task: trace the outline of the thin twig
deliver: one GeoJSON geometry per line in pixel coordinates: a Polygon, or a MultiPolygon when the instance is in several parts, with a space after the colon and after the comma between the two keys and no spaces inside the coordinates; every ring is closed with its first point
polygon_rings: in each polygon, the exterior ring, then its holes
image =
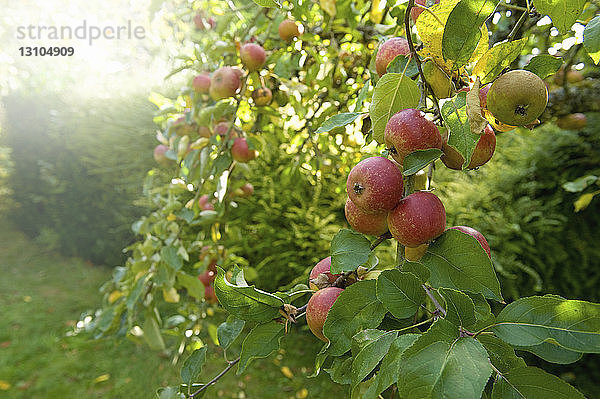
{"type": "Polygon", "coordinates": [[[423,284],[422,286],[425,290],[427,295],[431,300],[438,311],[445,316],[448,315],[446,311],[440,304],[434,296],[431,291],[430,287],[426,286],[428,285],[423,284]]]}
{"type": "Polygon", "coordinates": [[[410,27],[410,13],[411,9],[415,6],[414,0],[409,0],[406,11],[404,20],[406,36],[409,45],[411,56],[415,61],[425,90],[425,98],[427,95],[427,91],[431,95],[437,114],[441,114],[439,105],[438,100],[433,91],[433,90],[427,81],[423,72],[421,62],[416,51],[413,43],[412,38],[410,27]]]}
{"type": "Polygon", "coordinates": [[[238,358],[232,361],[228,362],[228,366],[216,376],[199,389],[190,395],[189,397],[192,398],[199,394],[210,386],[214,384],[221,378],[240,361],[240,357],[238,357],[238,358]]]}
{"type": "Polygon", "coordinates": [[[379,245],[383,242],[388,239],[391,239],[392,237],[391,233],[389,231],[385,233],[377,238],[371,245],[370,249],[373,250],[379,245]]]}

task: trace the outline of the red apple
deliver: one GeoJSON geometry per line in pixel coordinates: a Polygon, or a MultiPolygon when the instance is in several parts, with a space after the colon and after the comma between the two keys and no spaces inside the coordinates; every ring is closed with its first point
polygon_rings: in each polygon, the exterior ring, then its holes
{"type": "Polygon", "coordinates": [[[400,165],[403,165],[404,160],[407,155],[417,150],[423,150],[436,148],[441,150],[442,146],[442,139],[439,131],[436,125],[425,118],[423,113],[416,109],[404,109],[395,114],[389,119],[384,132],[384,141],[392,156],[400,165]]]}
{"type": "Polygon", "coordinates": [[[584,113],[575,113],[574,114],[570,114],[561,117],[557,119],[556,124],[558,127],[564,130],[579,130],[584,128],[587,124],[587,119],[584,113]]]}
{"type": "Polygon", "coordinates": [[[487,241],[483,235],[478,231],[470,227],[466,226],[455,226],[455,227],[448,228],[450,229],[457,230],[472,236],[479,242],[489,257],[491,257],[491,252],[490,247],[487,241]]]}
{"type": "Polygon", "coordinates": [[[170,148],[162,144],[158,144],[155,148],[153,152],[153,156],[156,162],[162,165],[167,165],[170,161],[166,156],[165,154],[169,149],[170,148]]]}
{"type": "Polygon", "coordinates": [[[214,281],[216,277],[216,273],[210,270],[206,270],[198,276],[198,278],[202,283],[205,287],[207,287],[214,282],[214,281]]]}
{"type": "MultiPolygon", "coordinates": [[[[414,23],[417,19],[420,14],[424,11],[423,8],[415,6],[411,10],[411,17],[414,23]]],[[[415,0],[415,4],[420,4],[418,5],[426,6],[427,0],[415,0]]],[[[440,0],[435,0],[433,4],[438,4],[440,0]]]]}
{"type": "Polygon", "coordinates": [[[210,303],[217,303],[218,301],[214,289],[215,288],[211,285],[205,287],[204,296],[206,301],[210,303]]]}
{"type": "Polygon", "coordinates": [[[298,25],[293,20],[285,19],[279,24],[278,31],[281,38],[286,41],[291,41],[295,37],[299,37],[300,33],[298,25]]]}
{"type": "Polygon", "coordinates": [[[204,30],[206,29],[206,25],[205,25],[203,16],[201,14],[197,14],[193,17],[193,21],[197,30],[204,30]]]}
{"type": "Polygon", "coordinates": [[[199,126],[198,131],[198,133],[200,137],[209,138],[213,135],[212,134],[210,130],[207,126],[199,126]]]}
{"type": "Polygon", "coordinates": [[[363,234],[378,236],[382,235],[388,231],[387,220],[387,211],[373,213],[369,213],[356,206],[348,197],[345,206],[345,215],[348,222],[353,229],[363,234]]]}
{"type": "Polygon", "coordinates": [[[272,100],[272,93],[270,89],[266,87],[261,87],[263,88],[258,88],[253,91],[252,93],[252,97],[256,106],[266,106],[270,104],[272,100]]]}
{"type": "Polygon", "coordinates": [[[266,53],[263,47],[257,44],[253,43],[247,43],[242,45],[240,49],[240,57],[243,65],[250,71],[255,71],[263,67],[266,61],[266,53]]]}
{"type": "Polygon", "coordinates": [[[438,197],[431,192],[417,191],[401,200],[397,207],[392,210],[388,215],[388,226],[391,233],[394,238],[403,245],[413,248],[428,242],[436,238],[444,232],[446,227],[446,215],[444,206],[438,197]]]}
{"type": "MultiPolygon", "coordinates": [[[[475,148],[470,161],[466,169],[473,169],[481,166],[488,162],[492,157],[494,153],[496,144],[496,139],[495,134],[491,126],[487,125],[475,148]]],[[[447,129],[443,136],[442,150],[444,153],[441,158],[442,161],[448,168],[456,170],[461,170],[464,162],[463,156],[456,150],[447,144],[448,138],[447,129]]]]}
{"type": "Polygon", "coordinates": [[[210,200],[209,196],[205,194],[205,195],[200,196],[198,199],[198,204],[200,209],[203,210],[214,210],[214,207],[210,200]]]}
{"type": "Polygon", "coordinates": [[[313,334],[326,343],[328,340],[323,334],[323,327],[330,309],[337,298],[343,290],[342,288],[334,287],[328,287],[323,289],[322,289],[315,292],[310,299],[307,305],[306,314],[306,320],[309,327],[313,334]]]}
{"type": "Polygon", "coordinates": [[[241,71],[236,68],[226,66],[218,69],[212,74],[209,91],[211,96],[214,100],[218,100],[234,96],[240,88],[241,85],[240,76],[241,71]]]}
{"type": "Polygon", "coordinates": [[[241,188],[242,192],[244,193],[244,197],[248,197],[252,196],[254,192],[254,188],[252,184],[250,183],[245,183],[241,188]]]}
{"type": "Polygon", "coordinates": [[[245,163],[251,160],[255,159],[258,154],[257,150],[249,149],[248,143],[246,139],[241,137],[239,137],[234,140],[231,150],[231,153],[234,160],[238,162],[245,163]]]}
{"type": "Polygon", "coordinates": [[[197,92],[205,94],[209,93],[210,85],[211,81],[210,74],[206,72],[204,72],[194,77],[192,84],[193,89],[197,92]]]}
{"type": "Polygon", "coordinates": [[[402,173],[395,163],[383,157],[371,157],[363,160],[356,165],[349,173],[346,186],[348,195],[354,204],[366,212],[376,213],[391,210],[398,204],[402,197],[403,193],[403,180],[402,173]]]}
{"type": "Polygon", "coordinates": [[[487,95],[490,88],[492,84],[490,83],[481,88],[479,93],[480,103],[482,110],[486,108],[487,108],[487,95]]]}
{"type": "Polygon", "coordinates": [[[309,277],[309,284],[310,288],[314,290],[318,290],[318,288],[312,280],[317,279],[318,275],[325,274],[329,283],[334,283],[337,278],[341,276],[341,274],[330,274],[331,262],[331,256],[330,256],[323,259],[316,264],[311,271],[309,277]]]}
{"type": "Polygon", "coordinates": [[[376,55],[375,65],[377,73],[382,77],[387,72],[387,68],[390,62],[398,55],[406,55],[410,54],[410,49],[407,40],[403,37],[394,37],[384,42],[380,47],[376,55]]]}
{"type": "Polygon", "coordinates": [[[181,136],[189,135],[193,133],[194,133],[194,128],[193,124],[188,124],[185,116],[181,116],[172,124],[171,128],[175,133],[176,135],[181,136]]]}

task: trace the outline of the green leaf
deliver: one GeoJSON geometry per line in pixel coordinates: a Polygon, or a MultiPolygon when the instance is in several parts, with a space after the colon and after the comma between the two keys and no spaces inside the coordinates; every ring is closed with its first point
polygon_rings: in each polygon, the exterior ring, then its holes
{"type": "Polygon", "coordinates": [[[470,327],[473,330],[479,330],[492,324],[495,322],[495,316],[491,312],[490,306],[488,302],[483,295],[466,292],[473,302],[475,306],[475,311],[476,323],[470,327]]]}
{"type": "Polygon", "coordinates": [[[471,298],[463,292],[452,289],[444,288],[440,288],[439,291],[446,303],[446,314],[445,319],[460,327],[468,328],[476,322],[475,311],[475,307],[471,298]]]}
{"type": "Polygon", "coordinates": [[[501,73],[503,69],[510,65],[521,53],[529,38],[522,38],[522,39],[506,42],[502,42],[489,49],[479,60],[473,68],[472,75],[480,78],[482,86],[492,81],[501,73]]]}
{"type": "Polygon", "coordinates": [[[132,310],[139,298],[145,286],[145,284],[148,279],[148,274],[140,277],[136,282],[134,287],[131,291],[127,299],[126,305],[129,310],[132,310]]]}
{"type": "Polygon", "coordinates": [[[277,1],[273,0],[253,0],[255,3],[262,7],[269,8],[281,8],[281,4],[277,1]]]}
{"type": "Polygon", "coordinates": [[[428,281],[430,277],[430,272],[427,267],[420,263],[404,260],[401,269],[402,271],[411,273],[418,277],[423,284],[428,281]]]}
{"type": "Polygon", "coordinates": [[[415,314],[425,299],[425,292],[420,281],[414,274],[400,271],[396,269],[382,271],[378,278],[376,287],[378,299],[393,316],[399,319],[407,318],[415,314]]]}
{"type": "Polygon", "coordinates": [[[408,77],[412,78],[418,75],[419,73],[417,65],[415,61],[412,57],[403,55],[398,55],[389,63],[386,69],[387,73],[403,73],[408,77]]]}
{"type": "Polygon", "coordinates": [[[398,385],[400,397],[443,399],[441,398],[476,398],[481,397],[482,392],[492,371],[485,348],[476,340],[469,337],[459,337],[458,328],[444,319],[438,319],[429,330],[420,336],[401,356],[398,385]]]}
{"type": "Polygon", "coordinates": [[[337,383],[340,384],[348,385],[352,383],[351,369],[354,358],[350,356],[351,357],[342,358],[336,357],[333,362],[331,368],[324,370],[329,373],[332,380],[337,383]]]}
{"type": "Polygon", "coordinates": [[[524,68],[524,69],[532,72],[539,76],[542,80],[543,79],[557,72],[560,68],[562,64],[562,59],[546,54],[534,56],[524,68]]]}
{"type": "Polygon", "coordinates": [[[370,248],[371,244],[369,240],[361,234],[347,229],[342,229],[336,234],[331,243],[330,253],[331,255],[331,273],[336,274],[354,270],[359,266],[368,261],[371,250],[370,248]]]}
{"type": "Polygon", "coordinates": [[[217,329],[217,338],[220,346],[224,349],[228,349],[231,344],[232,344],[242,331],[245,324],[245,322],[230,315],[227,320],[219,325],[217,329]]]}
{"type": "Polygon", "coordinates": [[[400,371],[401,357],[405,350],[414,343],[419,336],[418,334],[405,334],[396,338],[391,345],[381,363],[380,369],[375,378],[372,384],[364,395],[363,399],[377,399],[380,393],[381,393],[398,380],[400,371]]]}
{"type": "Polygon", "coordinates": [[[573,387],[561,379],[542,370],[534,367],[523,367],[514,369],[503,375],[503,377],[495,382],[492,394],[492,399],[546,399],[550,398],[555,399],[584,399],[585,397],[573,387]]]}
{"type": "Polygon", "coordinates": [[[186,288],[188,294],[198,300],[201,300],[204,296],[204,287],[201,281],[197,277],[189,275],[183,272],[179,272],[177,275],[177,280],[180,285],[186,288]]]}
{"type": "Polygon", "coordinates": [[[542,15],[546,14],[551,18],[554,26],[558,29],[561,34],[566,34],[571,28],[576,21],[583,10],[586,0],[532,0],[537,11],[542,15]]]}
{"type": "Polygon", "coordinates": [[[190,386],[199,375],[206,360],[207,347],[205,346],[201,348],[196,350],[187,358],[183,364],[181,371],[181,377],[184,383],[190,386]]]}
{"type": "Polygon", "coordinates": [[[360,116],[364,113],[351,112],[353,113],[348,113],[343,113],[335,115],[329,118],[324,122],[321,125],[315,132],[317,134],[328,132],[337,127],[343,127],[353,122],[360,116]]]}
{"type": "Polygon", "coordinates": [[[258,325],[247,335],[243,342],[240,357],[240,361],[238,366],[237,375],[241,374],[252,360],[256,358],[263,358],[268,356],[279,348],[281,339],[284,335],[284,325],[273,321],[268,323],[258,325]]]}
{"type": "Polygon", "coordinates": [[[281,299],[274,295],[257,289],[253,286],[248,286],[243,279],[243,273],[239,272],[242,276],[240,280],[236,281],[237,284],[232,284],[225,279],[225,271],[217,266],[218,273],[214,283],[215,292],[220,304],[231,314],[243,320],[247,321],[264,322],[276,318],[279,314],[279,309],[284,303],[281,299]]]}
{"type": "Polygon", "coordinates": [[[362,380],[375,368],[386,354],[391,345],[397,336],[397,332],[393,331],[388,332],[382,332],[377,339],[372,340],[361,349],[354,357],[351,368],[352,386],[352,390],[354,391],[362,380]]]}
{"type": "Polygon", "coordinates": [[[408,77],[398,73],[386,73],[377,83],[373,93],[372,101],[369,112],[373,126],[373,135],[375,140],[379,143],[383,143],[384,131],[387,123],[391,116],[403,109],[414,108],[418,105],[421,94],[417,84],[408,77]]]}
{"type": "Polygon", "coordinates": [[[485,251],[476,239],[471,236],[455,230],[448,230],[430,245],[426,253],[419,262],[428,267],[431,273],[430,282],[435,288],[442,287],[482,294],[486,298],[502,301],[499,282],[490,259],[485,251]]]}
{"type": "Polygon", "coordinates": [[[499,338],[514,346],[534,346],[545,342],[553,342],[571,351],[587,353],[600,353],[600,304],[574,300],[568,300],[560,297],[547,295],[542,297],[537,296],[522,298],[506,306],[499,314],[493,330],[499,338]]]}
{"type": "Polygon", "coordinates": [[[160,253],[161,259],[169,266],[178,271],[183,266],[183,262],[182,258],[178,254],[178,249],[172,246],[166,246],[160,249],[160,253]]]}
{"type": "Polygon", "coordinates": [[[473,152],[481,136],[472,132],[467,114],[466,92],[461,92],[454,98],[445,102],[441,111],[443,119],[449,131],[448,145],[454,148],[462,155],[465,160],[464,165],[468,165],[470,161],[473,152]]]}
{"type": "Polygon", "coordinates": [[[444,30],[442,41],[442,53],[445,60],[449,59],[455,62],[452,69],[458,69],[467,64],[478,44],[481,37],[481,33],[480,28],[494,10],[496,6],[497,1],[493,0],[462,0],[453,8],[448,17],[444,30]]]}
{"type": "Polygon", "coordinates": [[[426,150],[418,150],[411,153],[406,156],[404,160],[403,171],[403,176],[408,176],[414,174],[439,158],[440,158],[443,153],[440,149],[428,149],[426,150]]]}
{"type": "Polygon", "coordinates": [[[517,347],[515,349],[527,351],[549,362],[560,364],[570,364],[579,361],[583,354],[579,352],[570,351],[551,342],[543,342],[542,344],[528,347],[517,347]]]}
{"type": "Polygon", "coordinates": [[[156,393],[156,397],[159,399],[185,399],[185,395],[181,393],[179,393],[179,387],[170,386],[168,387],[163,387],[158,389],[156,393]]]}
{"type": "Polygon", "coordinates": [[[573,181],[565,183],[562,186],[566,191],[571,192],[578,192],[582,191],[590,185],[598,181],[598,176],[591,175],[587,175],[579,178],[573,181]]]}
{"type": "Polygon", "coordinates": [[[600,15],[598,15],[589,21],[585,28],[583,33],[584,41],[584,46],[586,50],[596,65],[600,60],[600,15]]]}
{"type": "Polygon", "coordinates": [[[340,356],[351,348],[352,338],[356,333],[364,329],[377,327],[385,315],[386,311],[384,307],[378,300],[376,296],[376,280],[363,280],[349,286],[339,295],[330,310],[324,325],[324,335],[331,341],[328,350],[329,355],[340,356]]]}
{"type": "Polygon", "coordinates": [[[146,317],[142,326],[144,340],[152,350],[165,350],[165,344],[162,336],[160,330],[158,323],[155,316],[154,316],[153,312],[150,311],[146,313],[146,317]]]}
{"type": "Polygon", "coordinates": [[[482,334],[477,337],[477,339],[484,347],[489,356],[491,362],[500,372],[505,373],[516,368],[525,367],[526,365],[525,361],[520,357],[515,354],[515,349],[494,335],[486,335],[482,334]]]}

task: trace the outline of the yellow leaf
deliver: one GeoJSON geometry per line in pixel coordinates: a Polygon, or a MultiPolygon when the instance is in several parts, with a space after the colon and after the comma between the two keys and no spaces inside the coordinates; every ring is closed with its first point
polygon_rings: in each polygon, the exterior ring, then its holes
{"type": "Polygon", "coordinates": [[[286,366],[284,366],[280,369],[282,373],[283,374],[288,378],[291,379],[293,379],[294,376],[291,370],[286,366]]]}
{"type": "Polygon", "coordinates": [[[111,305],[113,303],[119,298],[123,295],[121,291],[117,290],[115,290],[111,292],[108,297],[108,301],[111,305]]]}
{"type": "MultiPolygon", "coordinates": [[[[450,60],[444,60],[442,53],[442,41],[445,25],[450,13],[461,0],[443,0],[429,8],[431,12],[423,12],[417,20],[416,25],[420,37],[424,44],[424,48],[419,54],[425,58],[429,57],[434,59],[437,65],[443,69],[450,75],[454,69],[454,63],[450,60]]],[[[488,30],[484,24],[481,29],[481,38],[476,48],[469,61],[470,63],[479,60],[488,49],[489,45],[488,30]]]]}
{"type": "Polygon", "coordinates": [[[7,390],[11,388],[11,384],[6,381],[2,380],[0,380],[0,390],[7,390]]]}
{"type": "Polygon", "coordinates": [[[472,75],[479,77],[482,85],[490,82],[506,67],[519,56],[523,48],[527,42],[528,38],[524,38],[510,42],[503,42],[498,44],[486,51],[473,68],[472,75]]]}
{"type": "Polygon", "coordinates": [[[162,290],[163,294],[163,297],[165,301],[171,303],[175,303],[179,302],[180,298],[180,297],[177,291],[174,287],[172,287],[167,290],[165,289],[162,290]]]}
{"type": "Polygon", "coordinates": [[[23,298],[24,302],[28,303],[32,301],[32,297],[30,296],[24,296],[23,298]]]}
{"type": "Polygon", "coordinates": [[[332,17],[335,17],[336,13],[336,4],[335,0],[320,0],[320,5],[323,10],[332,17]]]}
{"type": "Polygon", "coordinates": [[[176,220],[176,216],[172,213],[170,213],[167,217],[166,219],[169,221],[172,221],[176,220]]]}
{"type": "Polygon", "coordinates": [[[478,77],[475,83],[469,92],[467,92],[466,99],[467,113],[471,132],[477,134],[482,134],[485,128],[488,124],[488,121],[483,117],[482,113],[481,104],[479,96],[480,86],[480,81],[478,77]]]}
{"type": "Polygon", "coordinates": [[[597,191],[593,193],[589,193],[581,195],[574,203],[575,212],[579,212],[581,210],[585,209],[591,202],[593,198],[596,194],[600,193],[600,191],[597,191]]]}
{"type": "Polygon", "coordinates": [[[110,379],[110,374],[104,374],[95,378],[93,382],[96,383],[98,383],[106,381],[110,379]]]}
{"type": "Polygon", "coordinates": [[[308,391],[306,388],[302,388],[301,390],[296,393],[296,398],[299,399],[306,399],[308,396],[308,391]]]}
{"type": "Polygon", "coordinates": [[[372,22],[376,24],[380,23],[383,17],[383,11],[381,7],[381,1],[379,0],[373,0],[370,12],[369,18],[372,22]]]}

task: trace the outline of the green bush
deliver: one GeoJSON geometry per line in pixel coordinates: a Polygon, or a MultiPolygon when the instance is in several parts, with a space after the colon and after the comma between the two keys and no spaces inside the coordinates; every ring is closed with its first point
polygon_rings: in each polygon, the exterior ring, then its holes
{"type": "Polygon", "coordinates": [[[132,222],[144,212],[142,207],[133,205],[133,201],[141,195],[141,181],[147,169],[153,166],[152,154],[153,142],[152,106],[140,95],[107,100],[66,101],[57,96],[37,96],[14,92],[3,99],[6,109],[6,128],[3,132],[3,141],[12,151],[11,156],[14,168],[8,182],[16,206],[9,215],[13,222],[29,235],[69,256],[78,256],[100,264],[113,264],[122,262],[124,258],[120,250],[134,238],[130,228],[132,222]]]}

